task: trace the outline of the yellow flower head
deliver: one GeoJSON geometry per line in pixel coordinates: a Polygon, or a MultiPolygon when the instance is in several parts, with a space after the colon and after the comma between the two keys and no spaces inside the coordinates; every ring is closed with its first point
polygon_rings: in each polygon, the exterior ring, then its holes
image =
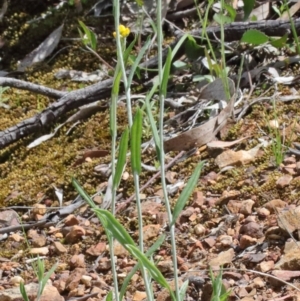
{"type": "MultiPolygon", "coordinates": [[[[119,25],[119,29],[120,35],[122,38],[126,38],[130,33],[130,29],[129,28],[124,26],[125,25],[119,25]]],[[[113,32],[113,36],[116,37],[116,32],[113,32]]]]}

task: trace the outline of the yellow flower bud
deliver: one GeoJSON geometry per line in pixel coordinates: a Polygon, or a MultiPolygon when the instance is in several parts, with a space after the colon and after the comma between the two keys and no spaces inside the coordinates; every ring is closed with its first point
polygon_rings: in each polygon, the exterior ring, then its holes
{"type": "MultiPolygon", "coordinates": [[[[120,35],[122,38],[126,38],[130,33],[130,29],[126,27],[123,25],[119,25],[119,31],[120,35]]],[[[115,33],[114,31],[113,36],[116,37],[116,32],[115,33]]]]}

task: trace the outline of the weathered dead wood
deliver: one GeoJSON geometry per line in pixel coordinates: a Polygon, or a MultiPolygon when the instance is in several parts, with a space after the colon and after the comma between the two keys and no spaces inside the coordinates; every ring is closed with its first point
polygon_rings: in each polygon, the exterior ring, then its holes
{"type": "Polygon", "coordinates": [[[43,86],[24,81],[12,78],[6,77],[0,77],[0,86],[4,87],[6,86],[13,87],[18,89],[30,91],[39,94],[50,97],[51,98],[58,99],[62,97],[68,93],[69,92],[63,92],[43,86]]]}
{"type": "MultiPolygon", "coordinates": [[[[225,26],[225,41],[229,42],[232,41],[240,40],[242,36],[247,30],[254,29],[259,30],[263,32],[269,36],[275,36],[280,37],[287,33],[291,36],[291,25],[290,21],[274,20],[269,20],[267,21],[245,22],[234,22],[225,26]]],[[[215,39],[215,37],[220,38],[221,30],[219,26],[213,26],[208,28],[207,26],[206,31],[210,39],[215,39]]],[[[300,34],[300,17],[294,20],[295,29],[298,35],[300,34]]],[[[191,32],[192,35],[197,36],[201,36],[204,30],[200,29],[199,30],[195,30],[191,32]]],[[[180,33],[179,35],[181,36],[184,34],[180,33]]]]}
{"type": "MultiPolygon", "coordinates": [[[[36,93],[39,93],[58,100],[40,113],[33,117],[23,121],[17,125],[0,132],[0,150],[22,138],[26,137],[31,134],[39,131],[44,127],[50,125],[69,111],[97,100],[110,96],[113,80],[109,79],[95,84],[83,89],[76,90],[68,93],[21,81],[14,79],[2,77],[0,80],[0,85],[5,86],[10,86],[22,89],[26,89],[36,93]]],[[[231,41],[240,39],[242,35],[246,30],[253,29],[259,30],[270,36],[281,36],[286,33],[290,33],[290,21],[272,20],[270,21],[248,22],[235,22],[225,26],[225,37],[226,41],[231,41]]],[[[209,38],[213,39],[220,36],[220,28],[217,26],[206,28],[209,38]]],[[[140,65],[141,68],[152,68],[157,66],[157,57],[155,57],[140,65]]],[[[296,31],[300,35],[300,18],[294,20],[296,31]]],[[[181,32],[177,38],[169,47],[174,48],[182,34],[181,32]]],[[[202,29],[191,32],[192,35],[199,36],[202,34],[202,29]]],[[[166,58],[167,50],[165,48],[163,57],[166,58]]]]}
{"type": "MultiPolygon", "coordinates": [[[[97,100],[103,99],[110,96],[113,82],[113,79],[109,79],[92,85],[85,88],[69,92],[62,92],[26,82],[10,78],[0,77],[0,85],[14,87],[22,89],[27,89],[33,92],[41,94],[55,99],[59,98],[58,101],[53,103],[40,113],[31,118],[27,119],[12,127],[0,132],[0,149],[1,149],[21,139],[39,131],[45,127],[50,125],[65,114],[74,109],[76,109],[83,105],[89,104],[97,100]]],[[[157,57],[155,57],[140,65],[141,68],[152,68],[157,66],[157,57]]],[[[164,52],[163,58],[165,58],[167,54],[167,48],[164,52]]]]}

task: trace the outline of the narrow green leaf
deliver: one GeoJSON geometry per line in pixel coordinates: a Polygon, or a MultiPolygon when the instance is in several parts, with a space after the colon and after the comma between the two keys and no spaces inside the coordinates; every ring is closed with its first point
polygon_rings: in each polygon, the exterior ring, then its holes
{"type": "MultiPolygon", "coordinates": [[[[155,120],[154,119],[151,109],[150,102],[150,98],[148,97],[146,97],[145,101],[146,111],[149,121],[153,137],[156,149],[156,153],[159,159],[160,155],[160,141],[158,132],[155,120]]],[[[151,91],[152,91],[154,87],[156,91],[156,89],[154,85],[151,91]]]]}
{"type": "Polygon", "coordinates": [[[130,142],[131,150],[131,163],[133,171],[138,173],[139,175],[141,172],[141,147],[142,127],[142,112],[140,108],[138,108],[136,112],[135,116],[131,130],[131,134],[130,138],[131,144],[130,142]]]}
{"type": "Polygon", "coordinates": [[[128,85],[130,86],[132,82],[134,74],[135,74],[136,70],[137,69],[140,62],[144,56],[145,53],[149,48],[151,40],[150,41],[150,36],[149,36],[146,41],[144,45],[140,50],[131,68],[130,73],[128,77],[128,85]]]}
{"type": "Polygon", "coordinates": [[[29,299],[26,291],[25,286],[23,282],[20,282],[20,284],[19,289],[20,287],[20,292],[24,300],[25,301],[29,301],[29,299]]]}
{"type": "Polygon", "coordinates": [[[226,9],[230,16],[231,22],[234,22],[236,15],[236,11],[231,5],[225,4],[224,7],[226,9]]]}
{"type": "Polygon", "coordinates": [[[58,262],[56,262],[46,274],[42,280],[42,286],[41,293],[43,293],[44,288],[47,282],[50,278],[51,276],[54,272],[58,266],[58,262]]]}
{"type": "Polygon", "coordinates": [[[185,297],[189,282],[189,280],[186,280],[182,285],[180,288],[179,293],[180,301],[183,301],[185,297]]]}
{"type": "Polygon", "coordinates": [[[191,34],[185,33],[179,40],[174,48],[173,47],[172,54],[172,60],[173,60],[175,56],[179,49],[181,49],[182,44],[184,44],[186,40],[190,35],[191,34]]]}
{"type": "Polygon", "coordinates": [[[246,21],[249,17],[253,9],[255,4],[255,0],[245,0],[243,1],[244,5],[243,9],[244,11],[244,19],[242,20],[246,21]]]}
{"type": "Polygon", "coordinates": [[[170,226],[173,226],[189,198],[197,184],[198,181],[203,167],[205,162],[206,161],[201,161],[197,166],[194,171],[187,184],[180,195],[177,202],[176,203],[173,212],[172,220],[170,226]]]}
{"type": "Polygon", "coordinates": [[[154,280],[164,287],[168,289],[171,295],[174,295],[168,283],[157,267],[134,245],[127,245],[126,248],[131,254],[133,256],[137,259],[138,259],[141,265],[148,270],[148,271],[154,280]]]}
{"type": "Polygon", "coordinates": [[[262,32],[258,30],[252,29],[253,30],[249,30],[244,33],[241,39],[241,42],[243,42],[255,45],[260,45],[265,43],[269,41],[269,37],[267,36],[262,32]]]}
{"type": "Polygon", "coordinates": [[[85,36],[82,35],[81,37],[83,42],[86,46],[90,46],[94,50],[97,48],[95,46],[95,49],[93,47],[94,45],[97,41],[95,34],[81,21],[79,19],[78,21],[81,27],[84,32],[85,36]]]}
{"type": "Polygon", "coordinates": [[[163,76],[161,86],[161,92],[165,97],[167,93],[167,89],[169,77],[171,67],[172,59],[172,53],[170,47],[168,47],[168,52],[165,64],[163,71],[163,76]]]}
{"type": "MultiPolygon", "coordinates": [[[[138,262],[132,269],[129,274],[128,274],[124,280],[120,291],[120,295],[119,299],[122,300],[124,296],[130,281],[133,276],[137,271],[140,267],[140,266],[138,262]]],[[[165,239],[165,235],[161,235],[158,239],[147,251],[145,255],[146,255],[148,259],[161,245],[164,241],[165,239]]]]}
{"type": "MultiPolygon", "coordinates": [[[[106,297],[105,300],[106,301],[113,301],[113,293],[111,290],[106,297]]],[[[121,300],[123,299],[118,299],[121,300]]]]}
{"type": "Polygon", "coordinates": [[[96,51],[97,49],[97,39],[96,34],[92,31],[90,31],[90,44],[92,45],[90,45],[93,50],[96,51]]]}
{"type": "Polygon", "coordinates": [[[135,245],[134,241],[125,229],[119,222],[109,211],[98,208],[94,209],[94,210],[97,215],[100,216],[105,219],[106,223],[103,226],[107,232],[110,232],[114,238],[116,238],[125,248],[125,245],[135,245]]]}
{"type": "Polygon", "coordinates": [[[112,95],[119,95],[119,91],[120,83],[122,77],[122,73],[120,69],[119,64],[117,64],[116,69],[116,71],[113,84],[112,91],[112,95]]]}
{"type": "Polygon", "coordinates": [[[87,193],[81,186],[75,178],[72,178],[72,184],[77,191],[80,195],[88,204],[91,208],[95,208],[97,207],[91,198],[87,193]]]}
{"type": "Polygon", "coordinates": [[[116,166],[115,173],[113,181],[113,185],[115,189],[118,187],[123,173],[124,167],[126,163],[126,157],[128,148],[129,132],[128,128],[126,128],[122,135],[120,142],[119,153],[118,160],[116,166]]]}
{"type": "Polygon", "coordinates": [[[137,36],[135,36],[134,40],[128,45],[124,52],[123,57],[125,65],[127,65],[129,57],[134,46],[135,46],[137,38],[137,36]]]}

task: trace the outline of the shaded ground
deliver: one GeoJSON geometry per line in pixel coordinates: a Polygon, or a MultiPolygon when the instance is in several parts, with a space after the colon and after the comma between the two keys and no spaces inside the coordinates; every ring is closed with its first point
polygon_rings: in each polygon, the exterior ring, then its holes
{"type": "MultiPolygon", "coordinates": [[[[291,300],[299,293],[281,282],[254,272],[268,273],[297,285],[299,265],[299,250],[289,236],[292,232],[298,241],[299,217],[298,213],[300,163],[298,154],[285,152],[299,140],[299,109],[298,100],[287,102],[277,101],[275,111],[271,102],[260,102],[250,107],[245,117],[238,121],[229,123],[220,134],[221,141],[232,141],[245,137],[242,141],[233,146],[202,146],[184,160],[177,162],[168,170],[167,177],[170,188],[181,180],[182,184],[171,193],[171,201],[173,205],[199,160],[207,160],[196,190],[178,221],[176,231],[180,274],[181,281],[189,278],[190,284],[186,300],[209,300],[211,288],[207,272],[209,265],[215,267],[223,264],[226,269],[224,276],[224,285],[232,290],[231,300],[291,300]],[[282,151],[284,155],[283,163],[277,166],[274,151],[268,142],[275,141],[277,132],[283,141],[282,151]],[[235,154],[227,152],[229,148],[234,152],[251,150],[260,143],[264,143],[252,157],[232,159],[235,154]]],[[[63,190],[65,207],[78,195],[71,185],[71,176],[75,177],[91,195],[99,191],[105,191],[108,177],[99,171],[100,164],[105,164],[104,170],[110,161],[110,155],[100,158],[87,155],[83,162],[78,163],[77,159],[91,149],[110,151],[109,117],[108,110],[104,108],[79,124],[66,136],[69,126],[63,126],[55,137],[30,151],[25,148],[35,137],[24,139],[0,151],[0,199],[3,213],[0,217],[4,228],[18,223],[14,214],[3,210],[11,206],[23,206],[23,208],[14,208],[24,222],[39,220],[47,210],[42,206],[31,211],[26,207],[39,204],[49,207],[59,207],[55,187],[63,190]]],[[[18,284],[21,276],[27,284],[35,281],[33,270],[27,261],[36,252],[45,258],[47,269],[58,259],[59,265],[52,280],[59,293],[67,298],[87,296],[96,293],[90,300],[102,300],[112,288],[109,253],[103,228],[87,207],[83,206],[50,227],[28,230],[25,236],[21,229],[3,237],[0,250],[1,272],[0,288],[4,291],[18,284]]],[[[53,75],[60,67],[91,72],[99,67],[92,55],[82,51],[79,40],[68,49],[62,51],[51,61],[34,67],[19,78],[62,90],[75,89],[84,86],[69,80],[54,80],[53,75]]],[[[60,25],[62,14],[48,26],[52,29],[34,31],[34,47],[31,42],[24,42],[24,36],[29,39],[31,34],[22,35],[18,22],[32,19],[34,14],[38,15],[45,7],[34,6],[30,16],[26,11],[17,17],[13,14],[17,7],[10,4],[11,9],[1,25],[16,24],[10,32],[10,27],[2,32],[7,44],[3,48],[3,68],[13,70],[16,63],[35,47],[55,28],[60,25]],[[14,42],[7,37],[16,36],[14,42]],[[17,31],[21,38],[16,37],[17,31]]],[[[143,211],[144,220],[145,246],[149,247],[161,233],[168,233],[160,183],[158,179],[144,190],[143,211]]],[[[40,111],[50,103],[48,98],[11,88],[3,96],[9,98],[10,110],[1,109],[1,131],[40,111]]],[[[170,255],[170,243],[168,238],[154,257],[161,271],[171,280],[172,276],[172,263],[170,255]]],[[[137,216],[134,201],[117,216],[137,241],[137,216]]],[[[122,247],[116,243],[115,248],[120,283],[135,264],[122,247]]],[[[145,296],[141,276],[136,274],[128,287],[127,299],[142,300],[145,296]]],[[[133,187],[131,171],[129,166],[119,188],[120,203],[132,195],[133,187]]],[[[66,11],[67,18],[64,37],[77,37],[77,16],[66,11]]],[[[112,40],[103,36],[99,48],[99,54],[113,65],[113,57],[107,55],[114,49],[109,47],[112,40]]],[[[119,134],[126,123],[126,108],[122,106],[118,107],[119,134]]],[[[149,165],[155,165],[155,153],[148,149],[143,156],[143,161],[149,165]]],[[[155,286],[156,300],[167,300],[167,295],[155,286]]],[[[141,184],[146,183],[154,174],[144,171],[141,176],[141,184]]],[[[279,90],[285,95],[293,95],[292,89],[279,85],[279,90]]],[[[285,69],[288,74],[296,73],[299,65],[295,64],[285,69]]],[[[71,43],[64,39],[59,45],[59,50],[71,43]]],[[[176,156],[177,152],[167,153],[167,161],[176,156]]],[[[251,99],[261,94],[262,90],[254,90],[251,99]]],[[[179,112],[170,106],[168,116],[179,112]]],[[[36,133],[36,137],[50,132],[51,126],[42,133],[36,133]]],[[[104,34],[111,37],[111,30],[108,26],[104,34]]],[[[144,140],[148,139],[149,134],[145,129],[144,140]]],[[[101,196],[96,196],[95,201],[101,203],[101,196]]],[[[270,90],[267,95],[272,96],[275,90],[270,90]]]]}

